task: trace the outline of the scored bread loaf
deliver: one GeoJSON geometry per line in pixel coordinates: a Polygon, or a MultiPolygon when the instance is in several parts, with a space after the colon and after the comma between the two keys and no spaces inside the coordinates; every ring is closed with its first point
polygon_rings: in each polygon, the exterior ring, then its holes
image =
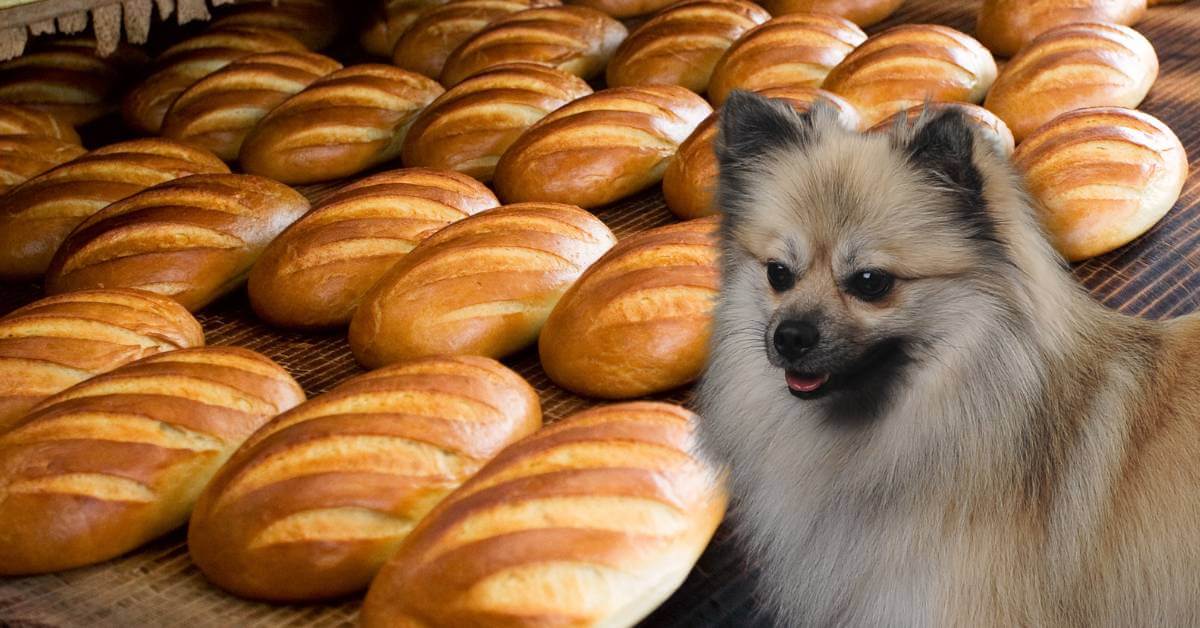
{"type": "Polygon", "coordinates": [[[62,164],[82,156],[87,151],[77,143],[66,141],[50,135],[0,135],[0,195],[33,177],[62,164]]]}
{"type": "Polygon", "coordinates": [[[341,68],[341,64],[331,58],[308,52],[255,53],[244,57],[201,79],[179,95],[166,114],[161,135],[204,147],[228,162],[237,159],[243,141],[252,128],[273,109],[289,97],[303,90],[316,80],[341,68]]]}
{"type": "Polygon", "coordinates": [[[343,22],[344,11],[337,8],[335,0],[275,0],[268,2],[264,1],[239,4],[209,26],[214,29],[230,26],[245,26],[271,29],[283,32],[297,39],[311,50],[320,50],[329,46],[336,39],[343,22]]]}
{"type": "Polygon", "coordinates": [[[352,317],[349,333],[349,346],[360,363],[370,368],[413,358],[434,355],[478,355],[500,358],[532,344],[558,299],[583,271],[613,245],[616,238],[598,218],[577,207],[551,203],[524,203],[488,210],[452,224],[429,236],[387,272],[366,294],[352,317]]]}
{"type": "Polygon", "coordinates": [[[283,368],[260,354],[241,348],[211,347],[179,350],[151,356],[76,385],[40,403],[16,428],[0,437],[0,575],[21,575],[52,572],[100,562],[123,554],[183,524],[200,492],[220,466],[250,434],[277,414],[304,400],[303,391],[283,368]]]}
{"type": "Polygon", "coordinates": [[[1015,145],[1013,134],[1003,120],[987,109],[976,105],[958,102],[935,102],[917,106],[895,114],[872,127],[868,132],[889,132],[899,125],[911,129],[923,115],[929,116],[942,111],[950,109],[963,113],[967,121],[973,124],[983,138],[990,142],[1000,155],[1007,157],[1011,156],[1015,145]]]}
{"type": "Polygon", "coordinates": [[[783,87],[820,87],[829,72],[868,37],[860,28],[846,19],[830,15],[799,13],[775,18],[748,31],[724,53],[715,66],[708,88],[708,99],[716,106],[721,104],[733,89],[755,91],[783,87]]]}
{"type": "MultiPolygon", "coordinates": [[[[719,213],[719,209],[714,204],[714,186],[718,176],[718,163],[713,144],[717,134],[717,115],[713,114],[703,121],[679,147],[678,151],[665,170],[662,183],[662,190],[667,207],[677,216],[684,219],[696,218],[719,213]]],[[[837,110],[843,125],[850,129],[859,129],[861,123],[859,115],[853,105],[841,97],[818,88],[806,87],[784,87],[763,90],[757,93],[770,98],[782,100],[801,113],[807,111],[818,102],[823,102],[837,110]]]]}
{"type": "Polygon", "coordinates": [[[328,327],[347,324],[360,299],[375,282],[423,239],[450,223],[500,204],[487,187],[464,174],[415,168],[380,173],[340,188],[271,243],[250,272],[248,286],[251,305],[260,317],[275,325],[300,328],[328,327]]]}
{"type": "Polygon", "coordinates": [[[170,140],[144,139],[123,142],[102,147],[35,177],[0,197],[0,280],[27,280],[36,278],[44,273],[54,254],[68,234],[84,219],[112,203],[158,183],[193,174],[229,172],[221,159],[202,149],[170,140]]]}
{"type": "Polygon", "coordinates": [[[978,42],[962,32],[943,26],[931,24],[907,24],[889,29],[871,37],[851,53],[829,73],[821,87],[842,96],[857,106],[867,124],[871,125],[898,112],[929,101],[956,101],[980,103],[997,76],[997,67],[991,54],[978,42]]]}
{"type": "Polygon", "coordinates": [[[514,63],[492,67],[469,78],[449,89],[420,114],[409,129],[402,150],[404,165],[459,171],[483,181],[491,181],[499,157],[527,128],[555,109],[593,92],[582,79],[561,70],[529,63],[514,63]]]}
{"type": "Polygon", "coordinates": [[[680,85],[702,94],[707,88],[714,68],[721,55],[746,31],[770,19],[771,15],[755,4],[741,0],[683,0],[672,5],[636,29],[621,43],[607,68],[607,86],[612,87],[628,85],[665,84],[680,85]]]}
{"type": "Polygon", "coordinates": [[[532,7],[555,6],[561,4],[556,0],[451,0],[445,4],[430,9],[421,14],[397,41],[392,56],[393,63],[402,68],[436,79],[440,77],[447,58],[453,50],[469,38],[500,18],[532,7]]]}
{"type": "Polygon", "coordinates": [[[40,135],[52,137],[71,143],[80,144],[80,137],[73,127],[64,120],[53,114],[27,107],[15,105],[0,103],[0,135],[40,135]]]}
{"type": "Polygon", "coordinates": [[[673,4],[676,0],[567,0],[567,4],[589,8],[602,12],[614,18],[625,20],[629,18],[636,18],[653,14],[673,4]]]}
{"type": "Polygon", "coordinates": [[[555,6],[525,10],[501,18],[466,41],[451,53],[443,67],[441,82],[448,87],[455,85],[472,75],[494,66],[515,62],[529,62],[556,68],[588,80],[600,75],[628,31],[621,23],[602,13],[585,7],[555,6]]]}
{"type": "Polygon", "coordinates": [[[294,38],[279,31],[261,28],[228,26],[207,31],[170,47],[155,60],[153,73],[126,94],[122,106],[122,115],[127,126],[136,132],[146,134],[159,134],[165,115],[178,96],[195,82],[238,59],[254,53],[285,51],[305,51],[303,44],[294,38]]]}
{"type": "Polygon", "coordinates": [[[763,4],[772,15],[778,16],[802,12],[828,14],[845,18],[862,27],[871,26],[887,18],[900,8],[905,0],[765,0],[763,4]]]}
{"type": "Polygon", "coordinates": [[[978,15],[976,33],[979,40],[998,56],[1006,57],[1016,54],[1025,44],[1049,29],[1075,22],[1099,22],[1131,25],[1139,22],[1146,13],[1147,0],[984,0],[978,15]]]}
{"type": "Polygon", "coordinates": [[[560,300],[539,335],[539,351],[542,366],[549,378],[561,387],[582,395],[610,399],[627,399],[664,392],[694,381],[700,375],[707,358],[711,321],[719,287],[718,252],[716,245],[717,217],[713,216],[646,230],[623,240],[590,267],[560,300]]]}
{"type": "Polygon", "coordinates": [[[359,38],[359,43],[363,50],[373,56],[390,58],[398,40],[417,18],[427,10],[445,3],[448,0],[381,0],[369,16],[359,38]]]}
{"type": "Polygon", "coordinates": [[[147,61],[145,54],[133,47],[121,46],[111,55],[102,58],[96,54],[96,41],[89,38],[74,37],[70,38],[51,38],[33,43],[25,54],[0,64],[0,102],[22,106],[52,114],[70,125],[80,125],[96,119],[116,109],[119,97],[130,76],[136,74],[147,61]]]}
{"type": "Polygon", "coordinates": [[[411,532],[373,581],[362,609],[361,622],[365,628],[431,626],[632,626],[662,603],[686,578],[724,516],[727,498],[719,474],[694,454],[698,445],[695,433],[699,417],[678,406],[650,401],[601,406],[566,418],[506,448],[462,486],[450,494],[411,532]]]}
{"type": "Polygon", "coordinates": [[[473,356],[428,358],[389,366],[351,379],[331,391],[282,414],[259,430],[224,466],[199,499],[189,526],[188,547],[193,561],[210,580],[222,588],[245,597],[275,601],[307,601],[337,597],[362,590],[408,532],[443,498],[507,445],[536,431],[542,424],[538,394],[523,378],[494,360],[473,356]]]}
{"type": "Polygon", "coordinates": [[[9,430],[35,405],[44,399],[88,378],[149,355],[170,350],[203,346],[204,335],[199,323],[181,305],[166,297],[138,290],[107,289],[77,292],[40,299],[0,318],[0,434],[9,430]]]}
{"type": "Polygon", "coordinates": [[[1121,25],[1096,23],[1074,23],[1046,31],[1028,43],[1005,67],[987,96],[986,107],[1007,123],[1017,141],[1021,141],[1039,127],[1065,112],[1086,107],[1103,106],[1137,107],[1148,93],[1158,74],[1159,64],[1154,48],[1148,40],[1135,30],[1121,25]]]}
{"type": "Polygon", "coordinates": [[[160,184],[112,204],[83,221],[61,245],[46,274],[46,291],[51,294],[77,290],[106,287],[137,288],[169,296],[194,312],[240,285],[265,246],[310,208],[306,199],[293,189],[269,179],[249,175],[215,174],[190,176],[160,184]]]}
{"type": "Polygon", "coordinates": [[[661,180],[663,173],[680,145],[712,110],[702,98],[683,87],[670,85],[607,88],[563,106],[535,123],[507,149],[497,164],[494,184],[499,197],[506,202],[548,201],[573,204],[586,208],[601,206],[648,188],[661,180]]]}
{"type": "Polygon", "coordinates": [[[1079,261],[1119,248],[1148,231],[1169,211],[1179,196],[1188,173],[1188,161],[1185,149],[1170,128],[1152,116],[1130,109],[1102,107],[1077,110],[1063,114],[1037,130],[1018,146],[1013,156],[1014,165],[1023,175],[1028,190],[1042,212],[1043,223],[1057,249],[1070,261],[1079,261]]]}
{"type": "Polygon", "coordinates": [[[243,143],[239,157],[242,167],[249,173],[263,175],[288,184],[314,183],[349,176],[399,156],[406,132],[416,114],[443,92],[441,86],[429,78],[391,66],[379,64],[363,64],[344,68],[319,79],[275,108],[252,130],[243,143]]]}

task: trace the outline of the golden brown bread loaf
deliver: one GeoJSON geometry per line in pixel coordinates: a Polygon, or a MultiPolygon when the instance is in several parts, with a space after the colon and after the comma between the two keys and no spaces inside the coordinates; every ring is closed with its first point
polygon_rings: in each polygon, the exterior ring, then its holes
{"type": "Polygon", "coordinates": [[[418,113],[444,91],[436,82],[421,75],[383,64],[364,64],[347,67],[321,78],[271,111],[246,137],[239,156],[242,167],[249,173],[262,175],[290,184],[314,183],[349,176],[399,156],[408,127],[418,113]]]}
{"type": "Polygon", "coordinates": [[[589,8],[602,12],[615,18],[623,20],[651,15],[672,4],[676,0],[568,0],[567,4],[589,8]]]}
{"type": "Polygon", "coordinates": [[[583,271],[613,245],[616,238],[598,218],[576,207],[551,203],[524,203],[488,210],[452,224],[429,236],[395,265],[365,294],[350,323],[349,344],[359,363],[371,368],[413,358],[434,355],[478,355],[500,358],[532,344],[558,299],[583,271]]]}
{"type": "MultiPolygon", "coordinates": [[[[714,188],[718,175],[718,164],[714,149],[714,143],[717,133],[717,115],[713,114],[703,121],[680,146],[675,158],[670,161],[663,175],[662,188],[667,207],[677,216],[684,219],[696,218],[719,213],[714,204],[714,188]]],[[[862,125],[857,111],[848,101],[832,93],[814,87],[785,87],[762,90],[759,94],[770,98],[783,100],[799,112],[806,112],[818,101],[826,103],[837,110],[844,125],[851,129],[857,129],[862,125]]]]}
{"type": "Polygon", "coordinates": [[[40,135],[52,137],[71,143],[80,144],[80,137],[73,127],[64,120],[55,115],[35,109],[11,104],[0,103],[0,135],[40,135]]]}
{"type": "Polygon", "coordinates": [[[197,81],[236,60],[254,53],[285,51],[301,52],[305,50],[303,44],[294,38],[279,31],[261,28],[228,26],[218,29],[209,30],[169,48],[155,60],[153,73],[126,94],[122,106],[122,116],[127,126],[136,132],[146,134],[158,134],[168,110],[179,95],[197,81]]]}
{"type": "Polygon", "coordinates": [[[250,434],[277,414],[304,400],[303,391],[281,366],[252,351],[228,346],[178,350],[155,355],[87,380],[44,401],[13,430],[0,437],[0,575],[47,573],[97,563],[123,554],[184,523],[198,495],[220,466],[250,434]]]}
{"type": "Polygon", "coordinates": [[[499,197],[506,202],[548,201],[574,204],[586,208],[601,206],[648,188],[661,180],[664,171],[680,145],[712,110],[703,99],[683,87],[668,85],[608,88],[568,104],[546,116],[532,126],[511,145],[497,164],[494,184],[499,197]]]}
{"type": "Polygon", "coordinates": [[[0,101],[50,113],[71,125],[80,125],[96,119],[116,109],[123,87],[147,60],[146,55],[134,47],[122,46],[109,57],[101,58],[95,52],[96,42],[91,38],[73,37],[69,38],[51,38],[33,43],[25,54],[0,64],[0,101]]]}
{"type": "Polygon", "coordinates": [[[180,305],[167,297],[137,290],[108,289],[77,292],[40,299],[0,318],[0,434],[9,430],[35,405],[44,399],[88,378],[149,355],[176,349],[204,346],[204,334],[198,322],[180,305]]]}
{"type": "Polygon", "coordinates": [[[887,18],[900,8],[905,0],[765,0],[763,4],[772,15],[778,16],[802,12],[828,14],[843,17],[862,27],[871,26],[887,18]]]}
{"type": "Polygon", "coordinates": [[[112,204],[83,221],[63,242],[46,273],[46,291],[51,294],[78,290],[107,287],[135,288],[170,296],[193,312],[240,285],[265,246],[309,209],[308,201],[293,189],[269,179],[249,175],[217,174],[190,176],[155,186],[112,204]]]}
{"type": "Polygon", "coordinates": [[[708,88],[708,99],[718,107],[733,89],[755,91],[783,87],[820,87],[829,72],[868,37],[860,28],[848,20],[830,15],[800,13],[775,18],[748,31],[725,52],[715,66],[708,88]]]}
{"type": "Polygon", "coordinates": [[[1137,107],[1149,91],[1157,77],[1159,66],[1157,56],[1151,43],[1134,29],[1114,24],[1076,23],[1048,30],[1029,42],[1005,67],[988,94],[985,106],[1007,123],[1017,141],[1021,141],[1036,129],[1061,114],[1076,109],[1099,106],[1137,107]]]}
{"type": "Polygon", "coordinates": [[[888,132],[898,124],[909,126],[915,124],[922,114],[927,111],[931,114],[949,109],[956,110],[964,114],[967,121],[973,124],[983,138],[987,139],[1000,154],[1007,157],[1012,154],[1015,144],[1013,134],[1003,120],[985,108],[972,104],[956,102],[936,102],[917,106],[895,114],[872,127],[868,132],[888,132]]]}
{"type": "Polygon", "coordinates": [[[112,203],[153,185],[191,174],[228,172],[227,166],[214,155],[196,147],[162,139],[143,139],[109,145],[93,151],[35,177],[0,198],[0,280],[31,280],[43,274],[57,249],[70,232],[84,219],[112,203]]]}
{"type": "Polygon", "coordinates": [[[980,41],[998,56],[1006,57],[1016,54],[1025,44],[1049,29],[1075,22],[1101,22],[1131,25],[1141,20],[1146,11],[1147,0],[984,0],[978,16],[976,34],[980,41]]]}
{"type": "Polygon", "coordinates": [[[566,418],[505,449],[437,507],[412,531],[372,583],[360,616],[365,628],[433,626],[633,626],[669,596],[684,580],[724,516],[726,496],[716,472],[695,456],[697,416],[680,407],[663,403],[641,402],[603,406],[566,418]]]}
{"type": "Polygon", "coordinates": [[[328,327],[347,324],[360,299],[375,282],[423,239],[452,222],[500,205],[488,187],[462,174],[415,168],[384,172],[342,187],[272,242],[250,272],[248,286],[251,305],[260,317],[275,325],[300,328],[328,327]]]}
{"type": "Polygon", "coordinates": [[[466,41],[449,55],[442,71],[441,82],[449,88],[472,75],[494,66],[515,62],[529,62],[556,68],[588,80],[600,74],[628,32],[621,23],[602,13],[584,7],[558,6],[524,10],[501,18],[466,41]]]}
{"type": "Polygon", "coordinates": [[[991,54],[973,38],[961,32],[944,26],[929,24],[910,24],[895,27],[873,36],[852,52],[829,73],[821,87],[842,96],[857,106],[867,124],[871,125],[898,112],[928,101],[956,101],[980,103],[997,76],[997,67],[991,54]]]}
{"type": "Polygon", "coordinates": [[[46,171],[83,155],[87,151],[79,144],[50,136],[26,134],[22,135],[0,135],[0,194],[46,171]]]}
{"type": "Polygon", "coordinates": [[[409,129],[402,151],[404,165],[459,171],[483,181],[491,181],[499,157],[526,129],[550,112],[572,101],[592,93],[591,89],[582,79],[561,70],[529,63],[514,63],[492,67],[469,78],[449,89],[420,114],[409,129]]]}
{"type": "Polygon", "coordinates": [[[1018,146],[1013,157],[1015,166],[1024,175],[1027,188],[1043,213],[1043,221],[1053,243],[1068,260],[1078,261],[1111,251],[1133,240],[1153,227],[1171,208],[1179,196],[1188,173],[1188,159],[1184,148],[1173,132],[1159,120],[1139,111],[1108,107],[1076,110],[1062,115],[1037,130],[1018,146]]]}
{"type": "Polygon", "coordinates": [[[440,77],[447,58],[462,43],[492,23],[507,15],[533,7],[554,6],[561,4],[556,0],[451,0],[445,4],[429,9],[420,15],[398,40],[392,54],[393,63],[402,68],[436,79],[440,77]]]}
{"type": "Polygon", "coordinates": [[[341,68],[341,64],[331,58],[308,52],[273,52],[246,56],[201,79],[180,94],[166,114],[161,135],[204,147],[228,162],[237,159],[241,145],[252,128],[273,109],[289,97],[303,90],[316,80],[341,68]]]}
{"type": "Polygon", "coordinates": [[[320,50],[329,46],[336,38],[342,25],[345,8],[338,9],[334,0],[264,0],[256,2],[249,2],[237,5],[223,16],[212,22],[210,28],[220,28],[228,26],[245,26],[271,29],[285,33],[297,39],[311,50],[320,50]]]}
{"type": "Polygon", "coordinates": [[[587,270],[559,301],[538,338],[541,363],[549,378],[563,388],[585,396],[610,399],[628,399],[667,391],[694,381],[700,375],[707,358],[713,306],[719,290],[718,250],[716,246],[717,217],[713,216],[655,228],[623,239],[587,270]]]}
{"type": "Polygon", "coordinates": [[[368,18],[366,24],[359,37],[360,46],[368,53],[377,57],[391,57],[397,41],[416,19],[428,9],[444,4],[447,0],[380,0],[368,18]]]}
{"type": "Polygon", "coordinates": [[[506,446],[538,430],[542,422],[538,394],[523,378],[494,360],[473,356],[429,358],[393,365],[354,378],[280,416],[261,428],[224,466],[199,499],[189,526],[188,552],[204,574],[218,586],[244,597],[277,601],[306,601],[336,597],[362,590],[411,529],[442,499],[506,446]]]}
{"type": "Polygon", "coordinates": [[[633,31],[617,50],[607,68],[607,86],[612,87],[630,85],[669,84],[680,85],[702,94],[707,88],[713,69],[721,55],[746,31],[770,19],[771,15],[755,4],[741,0],[684,0],[670,6],[633,31]]]}

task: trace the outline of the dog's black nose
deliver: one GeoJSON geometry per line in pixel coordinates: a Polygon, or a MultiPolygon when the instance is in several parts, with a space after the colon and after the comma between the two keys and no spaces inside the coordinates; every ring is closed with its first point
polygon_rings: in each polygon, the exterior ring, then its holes
{"type": "Polygon", "coordinates": [[[785,320],[779,324],[775,331],[773,340],[775,348],[783,359],[797,359],[816,345],[819,339],[819,333],[816,327],[810,323],[796,320],[785,320]]]}

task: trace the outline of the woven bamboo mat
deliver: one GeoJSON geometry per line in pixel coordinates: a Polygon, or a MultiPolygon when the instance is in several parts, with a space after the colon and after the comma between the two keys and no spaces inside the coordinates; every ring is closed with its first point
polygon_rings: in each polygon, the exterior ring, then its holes
{"type": "MultiPolygon", "coordinates": [[[[97,626],[338,626],[354,624],[358,600],[315,606],[274,606],[238,600],[210,587],[188,560],[182,532],[175,532],[126,557],[97,566],[32,578],[0,579],[0,626],[97,626]]],[[[1149,233],[1128,247],[1076,267],[1076,274],[1098,300],[1123,312],[1155,319],[1188,313],[1200,305],[1200,130],[1200,38],[1200,2],[1156,8],[1138,28],[1153,41],[1161,60],[1161,75],[1142,109],[1162,119],[1177,133],[1192,157],[1192,171],[1178,205],[1149,233]]],[[[342,333],[300,334],[271,328],[254,319],[243,293],[238,292],[199,313],[209,344],[239,345],[261,351],[289,369],[311,397],[362,371],[353,361],[342,333]]],[[[726,528],[722,528],[685,584],[643,624],[647,626],[744,626],[761,623],[752,594],[753,571],[737,550],[726,528]]],[[[897,22],[939,22],[971,33],[979,0],[912,0],[890,21],[870,29],[873,33],[897,22]]],[[[657,190],[597,212],[619,237],[673,221],[657,190]]],[[[547,420],[557,420],[592,404],[551,385],[531,352],[506,361],[539,389],[547,420]]],[[[0,286],[0,315],[35,298],[38,286],[0,286]]],[[[314,201],[324,196],[333,186],[321,186],[304,190],[314,201]]],[[[662,396],[668,401],[687,402],[687,390],[662,396]]]]}

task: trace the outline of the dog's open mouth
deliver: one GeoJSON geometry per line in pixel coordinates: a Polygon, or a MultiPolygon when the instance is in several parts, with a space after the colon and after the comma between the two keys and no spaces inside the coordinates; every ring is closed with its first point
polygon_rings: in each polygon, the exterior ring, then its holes
{"type": "Polygon", "coordinates": [[[802,398],[809,399],[814,398],[823,394],[825,386],[828,382],[830,378],[830,374],[826,373],[822,374],[815,374],[803,373],[789,370],[785,372],[785,376],[788,387],[792,394],[802,398]]]}

